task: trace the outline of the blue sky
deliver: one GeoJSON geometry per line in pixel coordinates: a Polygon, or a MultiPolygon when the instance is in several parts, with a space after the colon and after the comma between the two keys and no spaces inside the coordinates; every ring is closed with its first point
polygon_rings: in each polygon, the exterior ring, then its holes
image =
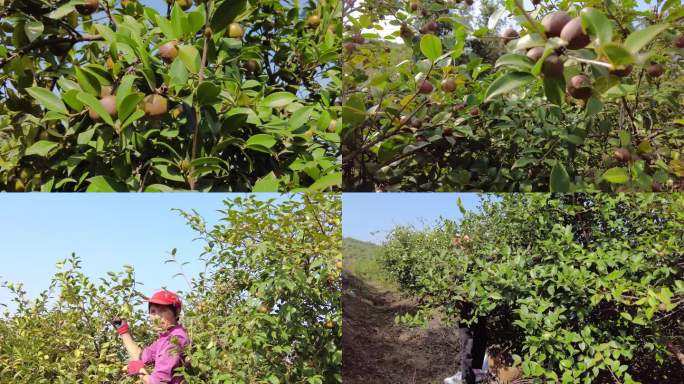
{"type": "MultiPolygon", "coordinates": [[[[82,266],[85,274],[93,279],[106,276],[106,271],[121,271],[124,264],[130,264],[135,268],[137,280],[144,283],[142,290],[151,292],[164,286],[172,290],[188,290],[188,284],[180,277],[172,278],[178,272],[177,265],[164,263],[172,248],[177,248],[177,259],[191,262],[183,268],[190,274],[199,272],[204,267],[196,260],[203,247],[202,241],[193,241],[196,234],[179,214],[171,209],[178,208],[188,211],[195,209],[207,222],[208,226],[215,224],[221,217],[217,210],[224,207],[222,201],[235,195],[214,193],[197,194],[185,193],[163,194],[55,194],[32,193],[28,194],[0,194],[0,210],[2,218],[0,222],[0,280],[24,283],[25,289],[31,297],[49,286],[50,280],[56,271],[55,263],[75,253],[82,258],[82,266]]],[[[9,296],[7,290],[0,288],[0,303],[8,304],[9,296]]],[[[266,199],[280,196],[277,194],[259,194],[259,198],[266,199]]]]}
{"type": "Polygon", "coordinates": [[[464,206],[467,210],[476,210],[479,205],[479,196],[474,193],[344,193],[343,197],[342,212],[343,236],[376,243],[381,243],[392,228],[398,225],[413,225],[419,228],[432,225],[440,216],[456,220],[462,217],[455,201],[460,196],[464,206]]]}

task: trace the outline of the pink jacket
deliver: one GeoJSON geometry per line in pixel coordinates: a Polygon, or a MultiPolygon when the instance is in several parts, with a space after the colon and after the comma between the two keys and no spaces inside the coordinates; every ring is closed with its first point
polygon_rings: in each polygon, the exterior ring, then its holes
{"type": "Polygon", "coordinates": [[[173,377],[174,369],[183,366],[184,358],[184,349],[189,342],[189,338],[185,329],[181,325],[177,325],[160,334],[155,342],[143,350],[141,356],[141,360],[146,364],[154,364],[154,370],[151,374],[149,382],[151,384],[169,383],[170,384],[179,384],[183,382],[183,378],[179,376],[173,377]]]}

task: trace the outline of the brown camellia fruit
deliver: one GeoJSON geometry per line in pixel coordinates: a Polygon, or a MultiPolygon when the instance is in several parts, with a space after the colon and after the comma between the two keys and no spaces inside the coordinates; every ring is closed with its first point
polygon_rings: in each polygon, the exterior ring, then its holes
{"type": "Polygon", "coordinates": [[[416,2],[412,2],[410,5],[411,10],[416,11],[418,8],[418,4],[416,2]]]}
{"type": "Polygon", "coordinates": [[[312,15],[308,17],[307,22],[309,27],[312,28],[316,28],[320,25],[321,21],[321,20],[320,16],[316,15],[312,15]]]}
{"type": "Polygon", "coordinates": [[[430,33],[435,32],[437,31],[438,27],[437,23],[434,21],[432,20],[428,22],[424,26],[426,33],[430,33]]]}
{"type": "Polygon", "coordinates": [[[681,36],[676,37],[674,41],[676,47],[679,48],[684,48],[684,35],[679,35],[681,36]]]}
{"type": "Polygon", "coordinates": [[[568,22],[572,19],[568,13],[563,11],[558,11],[546,15],[542,20],[542,24],[544,28],[547,37],[556,37],[560,36],[562,30],[568,22]]]}
{"type": "Polygon", "coordinates": [[[623,69],[618,70],[616,69],[610,71],[610,74],[612,74],[619,77],[624,77],[630,75],[633,69],[633,67],[632,65],[628,65],[623,69]]]}
{"type": "Polygon", "coordinates": [[[544,61],[542,67],[542,71],[545,76],[556,78],[561,78],[563,75],[563,71],[564,67],[562,62],[557,55],[549,55],[544,61]]]}
{"type": "Polygon", "coordinates": [[[622,148],[618,148],[614,151],[613,156],[617,161],[622,162],[627,162],[631,159],[631,155],[628,149],[624,148],[620,147],[622,148]]]}
{"type": "Polygon", "coordinates": [[[249,59],[251,60],[247,60],[244,64],[244,67],[248,72],[255,73],[259,71],[260,70],[260,66],[258,62],[253,59],[249,59]]]}
{"type": "Polygon", "coordinates": [[[228,32],[228,37],[233,38],[240,38],[242,37],[244,32],[242,26],[238,23],[232,23],[229,25],[228,32]]]}
{"type": "Polygon", "coordinates": [[[166,62],[169,63],[174,61],[178,54],[177,45],[177,41],[170,41],[159,47],[159,54],[161,59],[166,62]]]}
{"type": "Polygon", "coordinates": [[[75,6],[75,9],[82,15],[86,15],[84,16],[90,15],[96,11],[99,7],[99,0],[86,0],[84,4],[80,4],[75,6]]]}
{"type": "Polygon", "coordinates": [[[143,109],[145,113],[148,117],[158,117],[162,116],[166,114],[168,109],[168,102],[166,98],[160,95],[156,94],[152,94],[145,97],[143,101],[143,109]]]}
{"type": "Polygon", "coordinates": [[[663,74],[664,70],[663,66],[660,64],[656,63],[652,63],[647,69],[646,71],[648,76],[652,78],[656,78],[661,76],[663,74]]]}
{"type": "Polygon", "coordinates": [[[456,85],[454,79],[452,78],[446,78],[448,79],[444,79],[441,83],[441,87],[444,92],[452,92],[456,89],[456,85]]]}
{"type": "Polygon", "coordinates": [[[568,92],[573,98],[585,100],[591,96],[591,83],[590,79],[586,76],[581,74],[572,77],[568,86],[568,92]]]}
{"type": "Polygon", "coordinates": [[[429,81],[425,80],[423,80],[419,85],[419,93],[426,94],[428,94],[432,92],[433,90],[433,86],[429,81]]]}
{"type": "MultiPolygon", "coordinates": [[[[116,106],[116,97],[113,95],[109,95],[100,99],[100,103],[105,110],[111,117],[115,117],[117,113],[116,106]]],[[[89,116],[92,120],[97,121],[102,120],[99,114],[92,109],[90,107],[88,110],[89,116]]]]}
{"type": "Polygon", "coordinates": [[[544,51],[544,47],[535,47],[530,49],[527,53],[527,57],[531,59],[532,61],[537,62],[543,55],[544,51]]]}
{"type": "Polygon", "coordinates": [[[472,6],[474,2],[474,0],[465,0],[465,2],[468,6],[472,6]]]}
{"type": "Polygon", "coordinates": [[[590,40],[589,36],[583,31],[581,21],[581,17],[575,17],[563,27],[560,35],[561,39],[562,39],[568,42],[566,48],[572,50],[581,49],[585,47],[589,44],[590,40]]]}
{"type": "Polygon", "coordinates": [[[356,50],[357,44],[352,42],[346,42],[348,43],[344,43],[343,46],[346,52],[350,54],[356,50]]]}
{"type": "Polygon", "coordinates": [[[541,0],[532,0],[532,4],[535,5],[535,6],[540,4],[541,0]]]}
{"type": "Polygon", "coordinates": [[[506,28],[508,29],[504,30],[501,36],[505,44],[519,37],[519,35],[517,31],[516,31],[512,28],[506,28]]]}

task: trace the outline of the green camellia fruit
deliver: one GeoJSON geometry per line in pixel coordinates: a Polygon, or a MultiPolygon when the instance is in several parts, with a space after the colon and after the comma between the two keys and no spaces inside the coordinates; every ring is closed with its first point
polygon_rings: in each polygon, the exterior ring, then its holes
{"type": "Polygon", "coordinates": [[[176,4],[178,4],[183,10],[187,10],[192,7],[193,3],[193,0],[176,0],[176,4]]]}
{"type": "Polygon", "coordinates": [[[228,32],[228,36],[231,38],[240,38],[242,37],[244,32],[242,26],[238,23],[232,23],[229,25],[228,32]]]}

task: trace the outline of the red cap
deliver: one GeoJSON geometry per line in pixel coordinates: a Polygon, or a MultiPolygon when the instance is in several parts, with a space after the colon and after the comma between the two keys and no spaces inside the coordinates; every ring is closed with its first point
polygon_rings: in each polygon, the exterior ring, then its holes
{"type": "Polygon", "coordinates": [[[153,295],[147,302],[151,303],[163,305],[170,305],[174,307],[176,315],[180,314],[182,306],[181,300],[179,296],[173,292],[166,290],[162,290],[153,294],[153,295]]]}

